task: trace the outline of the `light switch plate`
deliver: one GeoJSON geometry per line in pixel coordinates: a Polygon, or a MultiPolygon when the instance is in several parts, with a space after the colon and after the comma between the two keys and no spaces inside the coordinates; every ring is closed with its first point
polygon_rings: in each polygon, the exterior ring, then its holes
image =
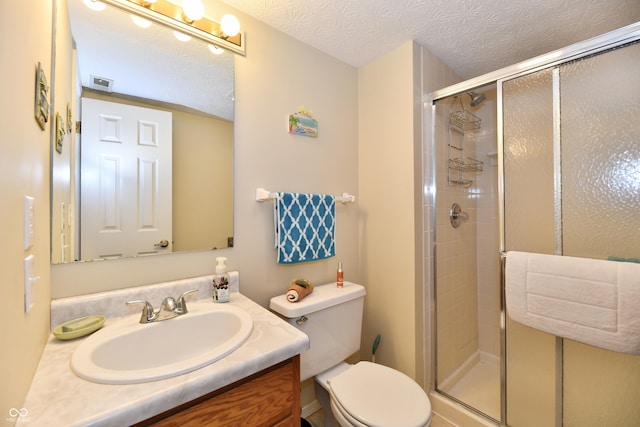
{"type": "Polygon", "coordinates": [[[24,199],[24,250],[28,250],[34,243],[34,198],[30,196],[25,196],[24,199]]]}

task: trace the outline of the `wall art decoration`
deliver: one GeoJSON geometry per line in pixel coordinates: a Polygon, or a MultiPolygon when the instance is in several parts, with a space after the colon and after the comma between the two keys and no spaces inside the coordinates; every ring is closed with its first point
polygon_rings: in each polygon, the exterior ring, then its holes
{"type": "Polygon", "coordinates": [[[289,133],[294,134],[313,137],[318,137],[318,121],[312,116],[312,112],[301,107],[299,111],[296,113],[289,115],[289,133]]]}
{"type": "Polygon", "coordinates": [[[67,133],[71,134],[72,133],[73,125],[73,117],[71,107],[69,103],[67,103],[67,133]]]}
{"type": "Polygon", "coordinates": [[[38,62],[36,70],[35,95],[35,110],[34,114],[36,120],[43,131],[45,130],[45,126],[49,119],[49,111],[50,105],[48,99],[48,94],[49,88],[48,83],[40,62],[38,62]]]}
{"type": "Polygon", "coordinates": [[[63,140],[67,133],[66,124],[63,118],[60,113],[56,113],[55,130],[55,148],[58,153],[62,154],[62,150],[63,140]]]}

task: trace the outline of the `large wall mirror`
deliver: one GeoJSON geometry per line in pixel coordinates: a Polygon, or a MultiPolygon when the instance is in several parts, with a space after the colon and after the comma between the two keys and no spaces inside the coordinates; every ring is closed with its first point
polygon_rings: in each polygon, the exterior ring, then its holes
{"type": "Polygon", "coordinates": [[[168,28],[153,24],[145,28],[136,25],[128,13],[104,4],[101,10],[92,10],[97,3],[90,0],[57,0],[54,105],[56,117],[51,166],[51,262],[59,263],[217,249],[233,246],[233,174],[234,54],[197,39],[188,40],[168,28]]]}

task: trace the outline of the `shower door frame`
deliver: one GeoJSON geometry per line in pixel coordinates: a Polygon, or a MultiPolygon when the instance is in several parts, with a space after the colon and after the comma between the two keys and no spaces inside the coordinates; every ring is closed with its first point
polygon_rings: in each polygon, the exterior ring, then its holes
{"type": "MultiPolygon", "coordinates": [[[[461,404],[472,412],[481,416],[492,422],[496,421],[479,410],[436,389],[437,367],[437,330],[436,317],[437,297],[436,293],[437,277],[436,266],[437,262],[436,229],[437,218],[436,199],[436,107],[435,103],[440,100],[474,90],[487,85],[496,84],[497,96],[497,121],[496,126],[498,173],[498,220],[499,240],[500,274],[501,297],[500,306],[500,412],[501,416],[500,425],[507,426],[506,365],[506,315],[504,290],[505,244],[504,157],[502,83],[508,80],[542,70],[557,67],[564,63],[592,55],[640,40],[640,22],[639,22],[537,57],[498,70],[436,91],[423,97],[424,107],[429,116],[426,122],[424,148],[431,150],[431,179],[433,183],[431,190],[423,192],[423,207],[429,206],[431,216],[433,220],[433,236],[431,241],[423,241],[425,249],[433,248],[432,257],[425,257],[432,262],[425,270],[431,272],[424,284],[427,289],[425,294],[430,296],[433,309],[429,310],[430,328],[425,328],[425,332],[431,334],[432,340],[425,336],[425,343],[430,343],[430,347],[425,352],[425,361],[430,356],[430,369],[429,390],[461,404]]],[[[556,394],[556,426],[562,426],[562,380],[557,383],[559,393],[556,394]]],[[[560,354],[555,363],[562,363],[562,338],[556,338],[556,351],[560,354]]],[[[559,127],[558,106],[554,105],[554,128],[559,127]]],[[[559,197],[559,177],[555,175],[556,197],[559,197]]],[[[554,93],[557,89],[557,70],[554,70],[554,93]]],[[[556,252],[561,251],[561,243],[556,236],[556,252]]],[[[554,155],[554,163],[560,162],[559,155],[554,155]]],[[[554,141],[554,147],[560,141],[554,141]]]]}

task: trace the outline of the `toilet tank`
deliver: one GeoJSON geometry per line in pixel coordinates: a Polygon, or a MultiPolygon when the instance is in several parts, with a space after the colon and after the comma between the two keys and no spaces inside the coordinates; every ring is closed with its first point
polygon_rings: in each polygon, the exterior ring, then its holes
{"type": "Polygon", "coordinates": [[[301,300],[293,303],[287,300],[284,294],[272,298],[270,302],[270,309],[278,314],[309,337],[310,343],[310,349],[301,354],[301,381],[308,379],[336,365],[354,353],[359,350],[361,337],[363,306],[365,291],[363,286],[345,280],[343,288],[338,288],[335,282],[314,287],[314,291],[301,300]]]}

